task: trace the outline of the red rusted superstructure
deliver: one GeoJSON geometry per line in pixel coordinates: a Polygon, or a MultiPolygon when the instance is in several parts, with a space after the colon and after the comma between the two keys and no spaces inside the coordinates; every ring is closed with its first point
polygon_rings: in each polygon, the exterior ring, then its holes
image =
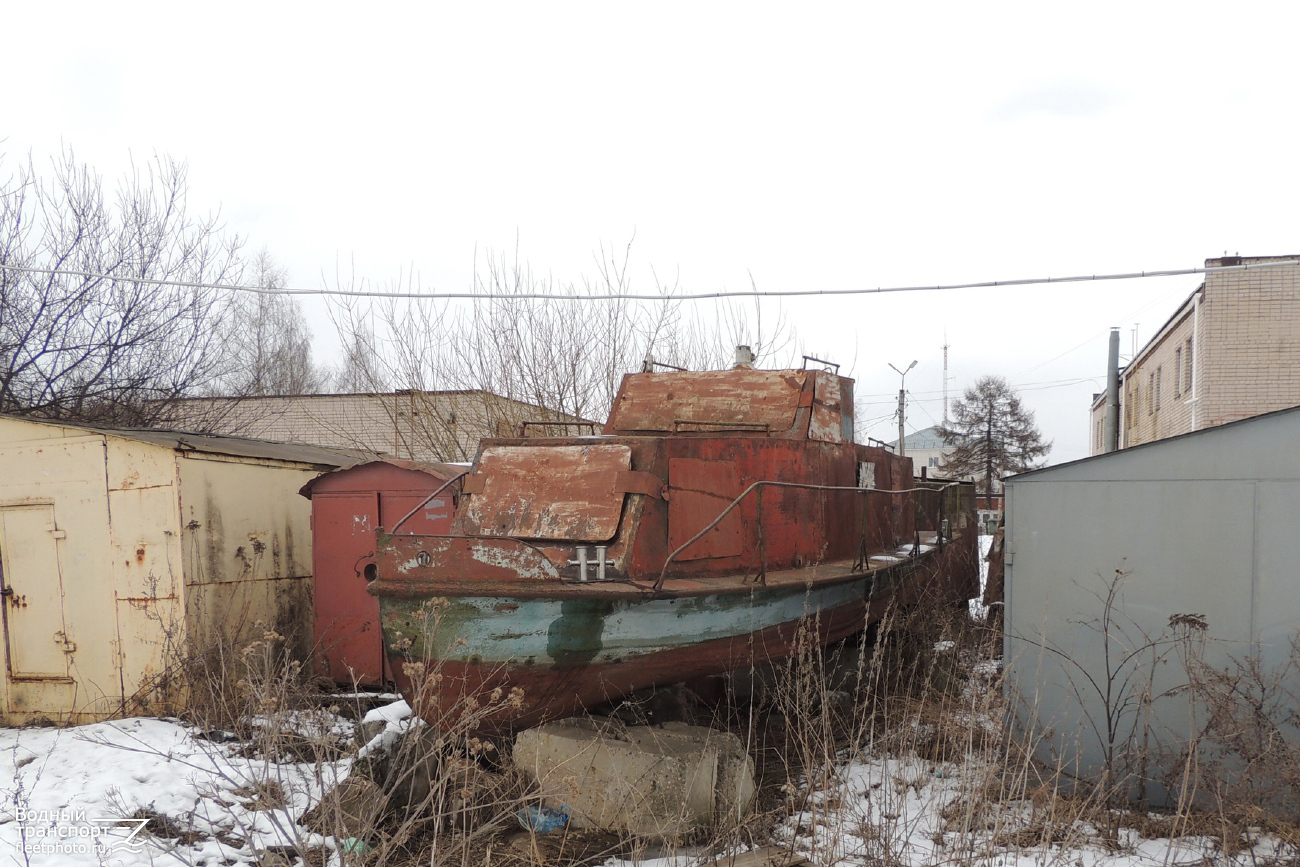
{"type": "Polygon", "coordinates": [[[428,497],[466,468],[393,459],[370,462],[320,475],[302,488],[300,494],[312,500],[314,637],[316,673],[342,684],[375,686],[392,681],[382,643],[378,600],[365,590],[376,574],[374,562],[376,529],[394,527],[403,517],[415,510],[397,531],[405,533],[440,534],[450,532],[456,486],[450,486],[437,497],[428,497]]]}
{"type": "Polygon", "coordinates": [[[910,458],[853,443],[852,380],[822,370],[727,370],[626,375],[601,437],[483,440],[449,534],[382,537],[377,554],[379,577],[369,590],[381,598],[385,637],[400,685],[415,700],[422,686],[403,681],[401,662],[413,657],[436,669],[440,711],[421,710],[434,723],[455,698],[501,687],[521,687],[523,703],[488,720],[489,727],[517,729],[659,683],[674,682],[785,655],[799,620],[809,617],[824,642],[859,631],[891,604],[972,597],[978,591],[973,488],[968,484],[913,480],[910,458]],[[435,631],[418,609],[435,599],[445,603],[435,631]]]}

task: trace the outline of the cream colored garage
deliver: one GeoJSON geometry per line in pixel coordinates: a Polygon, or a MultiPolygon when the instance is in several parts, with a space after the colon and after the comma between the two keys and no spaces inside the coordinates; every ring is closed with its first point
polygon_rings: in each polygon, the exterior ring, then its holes
{"type": "Polygon", "coordinates": [[[246,640],[260,622],[287,636],[305,658],[312,632],[310,504],[296,492],[322,471],[353,463],[345,453],[305,446],[160,431],[121,431],[0,416],[0,573],[6,670],[0,695],[0,723],[15,724],[43,719],[81,723],[119,714],[174,712],[184,696],[167,676],[186,653],[246,640]]]}

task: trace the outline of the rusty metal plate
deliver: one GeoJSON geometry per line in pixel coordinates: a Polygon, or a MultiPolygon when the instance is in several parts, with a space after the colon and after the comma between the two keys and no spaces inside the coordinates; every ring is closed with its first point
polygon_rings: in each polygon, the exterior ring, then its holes
{"type": "Polygon", "coordinates": [[[491,586],[499,587],[540,582],[558,582],[559,576],[555,567],[537,547],[516,540],[452,537],[387,536],[377,555],[379,579],[371,585],[372,595],[402,595],[408,592],[402,585],[442,584],[446,590],[476,588],[491,593],[491,586]]]}
{"type": "Polygon", "coordinates": [[[665,486],[661,478],[655,474],[643,471],[626,471],[618,474],[615,483],[615,488],[617,492],[642,494],[657,499],[663,500],[665,486]]]}
{"type": "Polygon", "coordinates": [[[788,431],[794,423],[800,397],[808,372],[801,370],[772,371],[750,370],[730,370],[707,372],[638,374],[626,375],[604,433],[749,430],[777,432],[788,431]]]}
{"type": "Polygon", "coordinates": [[[809,433],[809,440],[835,443],[852,441],[853,437],[851,382],[829,373],[819,372],[814,374],[814,398],[809,433]]]}
{"type": "MultiPolygon", "coordinates": [[[[482,490],[466,497],[462,513],[461,531],[469,535],[603,542],[616,535],[625,494],[615,491],[618,474],[631,468],[631,451],[628,445],[592,444],[553,446],[489,446],[481,453],[475,475],[481,480],[482,490]]],[[[479,481],[465,487],[471,491],[479,481]]]]}
{"type": "MultiPolygon", "coordinates": [[[[734,466],[728,462],[683,458],[669,460],[669,550],[674,552],[716,518],[743,490],[734,466]]],[[[676,557],[677,561],[738,556],[743,549],[743,525],[739,506],[734,509],[713,529],[676,557]]]]}

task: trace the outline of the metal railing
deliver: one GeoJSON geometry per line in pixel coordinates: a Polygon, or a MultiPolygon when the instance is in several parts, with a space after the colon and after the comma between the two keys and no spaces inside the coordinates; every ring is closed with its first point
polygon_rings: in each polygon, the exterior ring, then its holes
{"type": "Polygon", "coordinates": [[[437,489],[422,501],[395,524],[394,527],[387,531],[390,535],[395,534],[397,529],[427,504],[435,497],[457,480],[463,477],[469,473],[471,469],[467,469],[448,479],[437,489]]]}
{"type": "Polygon", "coordinates": [[[520,423],[520,438],[527,437],[527,430],[530,426],[537,427],[588,427],[594,436],[597,422],[585,421],[525,421],[520,423]]]}
{"type": "MultiPolygon", "coordinates": [[[[667,570],[676,557],[701,539],[714,528],[750,494],[756,492],[758,514],[757,529],[759,556],[759,570],[754,580],[760,583],[765,579],[766,567],[763,532],[761,491],[765,487],[772,487],[809,490],[855,492],[861,494],[904,494],[922,492],[941,492],[962,483],[952,482],[935,487],[919,487],[897,490],[843,486],[832,486],[773,481],[758,481],[751,484],[734,499],[707,525],[675,550],[669,554],[654,585],[654,590],[661,590],[667,576],[667,570]]],[[[865,529],[859,553],[859,563],[855,564],[854,571],[863,563],[865,544],[865,529]]],[[[940,503],[940,514],[942,517],[942,497],[940,503]]]]}

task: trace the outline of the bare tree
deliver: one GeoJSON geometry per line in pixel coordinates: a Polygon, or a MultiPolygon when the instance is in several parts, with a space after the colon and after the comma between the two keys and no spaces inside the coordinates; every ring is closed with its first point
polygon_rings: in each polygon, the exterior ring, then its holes
{"type": "MultiPolygon", "coordinates": [[[[647,358],[695,370],[728,366],[734,342],[748,343],[761,355],[782,351],[793,343],[791,333],[782,318],[765,330],[758,304],[752,325],[744,306],[718,305],[714,321],[684,316],[675,286],[659,286],[662,301],[635,301],[626,297],[632,290],[629,272],[630,244],[621,250],[600,247],[594,275],[569,284],[537,273],[517,257],[489,253],[476,266],[473,286],[484,298],[470,302],[388,299],[373,303],[335,301],[331,311],[346,349],[344,364],[335,385],[343,390],[382,392],[394,386],[408,390],[394,404],[394,427],[447,461],[473,458],[479,435],[515,435],[524,421],[556,422],[604,421],[625,373],[639,371],[647,358]],[[562,300],[532,298],[535,294],[562,295],[562,300]]],[[[543,427],[549,433],[573,433],[586,428],[543,427]]],[[[403,292],[419,289],[409,278],[403,292]]]]}
{"type": "MultiPolygon", "coordinates": [[[[257,396],[311,394],[320,391],[324,378],[311,359],[311,334],[300,306],[291,295],[251,294],[239,298],[233,306],[229,348],[233,354],[234,371],[210,390],[226,396],[257,396]]],[[[251,262],[255,286],[266,289],[282,289],[287,283],[287,273],[263,250],[251,262]]]]}
{"type": "Polygon", "coordinates": [[[357,308],[344,305],[347,312],[357,317],[348,319],[347,333],[340,334],[344,341],[341,363],[329,376],[328,381],[330,390],[340,393],[367,393],[388,391],[391,387],[392,372],[379,353],[373,326],[366,319],[357,308]]]}
{"type": "Polygon", "coordinates": [[[186,212],[186,167],[161,156],[132,171],[107,198],[100,177],[68,151],[55,160],[51,174],[42,179],[30,158],[10,177],[0,182],[0,265],[16,267],[0,269],[0,411],[58,419],[82,419],[114,424],[147,425],[166,413],[168,403],[228,374],[231,360],[224,329],[232,301],[229,293],[177,283],[234,283],[242,279],[241,240],[223,232],[214,215],[196,219],[186,212]],[[59,270],[52,274],[15,268],[59,270]]]}
{"type": "Polygon", "coordinates": [[[944,461],[945,472],[956,477],[974,476],[982,493],[996,493],[1002,476],[1034,468],[1036,462],[1050,451],[1051,443],[1044,441],[1034,422],[1033,413],[1023,407],[1015,391],[1002,376],[984,376],[952,405],[952,424],[940,427],[939,432],[946,446],[955,446],[955,451],[944,461]]]}

